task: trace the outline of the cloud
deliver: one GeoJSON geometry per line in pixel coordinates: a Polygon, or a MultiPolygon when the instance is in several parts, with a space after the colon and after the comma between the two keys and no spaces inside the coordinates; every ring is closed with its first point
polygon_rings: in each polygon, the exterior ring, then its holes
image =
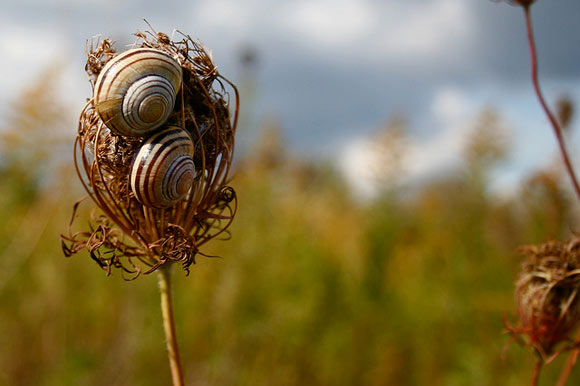
{"type": "Polygon", "coordinates": [[[431,107],[432,129],[436,134],[425,141],[414,140],[411,144],[407,161],[410,179],[427,177],[428,175],[451,169],[461,161],[461,153],[465,145],[465,135],[476,112],[468,96],[458,89],[445,85],[434,94],[431,107]]]}
{"type": "Polygon", "coordinates": [[[340,157],[338,163],[339,169],[352,190],[356,198],[363,200],[368,200],[374,198],[379,191],[380,187],[377,183],[377,177],[373,172],[376,161],[375,153],[368,150],[374,148],[369,138],[356,138],[346,145],[340,153],[340,157]]]}
{"type": "Polygon", "coordinates": [[[284,14],[282,22],[290,32],[305,44],[312,45],[323,49],[326,47],[344,49],[354,43],[363,39],[372,33],[380,17],[370,2],[366,1],[348,0],[325,0],[313,1],[303,0],[290,3],[292,4],[284,14]]]}
{"type": "Polygon", "coordinates": [[[465,0],[437,0],[429,2],[405,4],[391,2],[382,12],[387,18],[379,26],[377,33],[379,37],[376,48],[378,52],[382,52],[384,56],[402,58],[404,61],[443,55],[454,47],[471,38],[473,33],[470,28],[472,16],[465,0]],[[455,42],[450,45],[448,41],[455,42]]]}
{"type": "MultiPolygon", "coordinates": [[[[432,96],[430,128],[433,134],[426,139],[414,137],[407,138],[401,160],[401,174],[395,183],[405,185],[414,184],[455,169],[462,164],[462,152],[465,146],[466,134],[472,123],[476,110],[476,106],[465,93],[455,87],[443,86],[432,96]]],[[[384,157],[373,136],[353,139],[350,143],[345,143],[339,162],[343,175],[352,188],[356,196],[362,199],[372,199],[383,187],[384,182],[376,175],[377,165],[384,161],[384,157]]]]}
{"type": "MultiPolygon", "coordinates": [[[[220,70],[233,81],[246,81],[257,90],[254,100],[242,89],[242,108],[255,113],[254,121],[273,114],[280,118],[290,148],[315,157],[343,147],[334,145],[348,137],[350,142],[362,141],[394,112],[406,114],[410,121],[412,159],[409,164],[414,173],[430,173],[434,164],[452,164],[439,154],[460,146],[456,141],[463,135],[460,124],[473,106],[492,104],[503,110],[518,103],[509,119],[528,128],[529,111],[538,109],[534,98],[522,100],[521,95],[530,93],[525,32],[521,9],[485,0],[334,0],[298,0],[291,2],[277,0],[199,0],[192,2],[141,0],[110,1],[85,5],[75,0],[60,0],[58,4],[36,0],[8,3],[0,20],[0,49],[4,57],[0,68],[6,76],[0,79],[0,110],[11,93],[57,57],[67,57],[68,84],[62,87],[69,94],[87,96],[88,86],[82,69],[84,58],[83,46],[86,38],[98,33],[117,39],[119,48],[132,40],[131,33],[147,28],[140,18],[147,18],[156,29],[169,33],[175,27],[210,46],[220,70]],[[259,53],[259,68],[247,80],[237,66],[240,48],[249,45],[259,53]],[[488,101],[480,101],[489,88],[495,91],[488,101]]],[[[556,78],[566,87],[573,88],[580,78],[580,51],[576,50],[580,29],[576,19],[580,8],[579,0],[546,1],[534,4],[533,15],[537,31],[542,80],[547,93],[556,78]]],[[[532,152],[522,152],[528,161],[536,156],[532,152]]],[[[538,140],[528,134],[526,140],[538,140]]]]}
{"type": "Polygon", "coordinates": [[[232,0],[216,0],[212,1],[206,0],[196,2],[194,6],[193,12],[195,24],[202,29],[221,29],[225,34],[231,35],[246,31],[248,32],[252,29],[258,27],[260,18],[255,12],[257,1],[249,1],[243,2],[232,0]]]}
{"type": "Polygon", "coordinates": [[[433,0],[428,2],[413,0],[402,2],[379,2],[368,0],[299,0],[291,2],[258,0],[249,0],[242,2],[231,0],[203,0],[195,3],[193,10],[194,24],[207,33],[218,33],[231,39],[248,41],[266,45],[273,41],[279,44],[277,51],[289,50],[286,54],[302,50],[308,53],[308,58],[316,57],[330,59],[342,54],[341,61],[350,57],[365,62],[382,63],[386,60],[406,62],[410,60],[439,56],[460,46],[472,37],[471,25],[473,16],[465,0],[433,0]],[[455,44],[446,44],[452,40],[455,44]]]}
{"type": "Polygon", "coordinates": [[[0,53],[2,53],[2,60],[0,64],[0,70],[5,76],[0,77],[0,126],[4,124],[10,101],[15,100],[22,89],[30,86],[51,63],[56,63],[63,55],[64,40],[62,36],[40,28],[36,28],[16,22],[3,19],[0,23],[0,53]]]}
{"type": "Polygon", "coordinates": [[[60,35],[41,29],[37,29],[14,22],[7,22],[5,19],[0,25],[0,51],[2,54],[2,63],[0,64],[3,74],[9,74],[9,76],[3,76],[1,79],[3,89],[9,89],[13,90],[31,81],[34,75],[39,73],[48,62],[56,60],[62,53],[64,42],[60,35]]]}

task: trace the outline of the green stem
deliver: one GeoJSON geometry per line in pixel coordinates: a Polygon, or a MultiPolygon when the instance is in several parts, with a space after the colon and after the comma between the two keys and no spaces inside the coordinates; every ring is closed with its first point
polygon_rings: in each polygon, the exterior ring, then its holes
{"type": "Polygon", "coordinates": [[[162,266],[159,270],[159,283],[161,298],[161,307],[163,319],[163,324],[165,333],[173,384],[173,386],[184,386],[183,374],[180,359],[173,312],[171,285],[171,276],[170,267],[162,266]]]}

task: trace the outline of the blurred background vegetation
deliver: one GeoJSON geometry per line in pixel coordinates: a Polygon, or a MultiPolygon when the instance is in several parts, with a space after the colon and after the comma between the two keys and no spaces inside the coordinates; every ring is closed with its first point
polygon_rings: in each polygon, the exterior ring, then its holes
{"type": "MultiPolygon", "coordinates": [[[[558,166],[536,171],[513,195],[498,196],[489,190],[490,174],[510,154],[509,137],[501,125],[500,112],[490,108],[474,119],[464,151],[464,165],[459,172],[437,176],[413,188],[397,183],[405,169],[399,161],[405,151],[405,120],[397,116],[375,134],[378,156],[373,172],[383,189],[373,201],[357,200],[330,161],[307,162],[286,151],[279,125],[273,119],[261,125],[257,138],[237,160],[232,184],[239,194],[239,211],[228,241],[215,241],[202,251],[222,258],[198,257],[189,277],[176,268],[174,289],[178,332],[188,385],[370,385],[522,385],[530,378],[533,357],[528,350],[513,344],[501,355],[508,338],[503,332],[502,315],[513,321],[513,283],[521,262],[517,247],[554,238],[567,239],[578,229],[576,208],[567,188],[568,182],[558,166]]],[[[55,65],[15,97],[6,125],[0,132],[0,385],[168,385],[170,381],[160,314],[156,276],[149,275],[127,283],[116,270],[108,278],[85,253],[65,259],[60,247],[59,234],[66,231],[74,202],[83,195],[70,161],[75,130],[74,113],[60,99],[53,82],[61,75],[55,65]]],[[[547,367],[542,382],[553,385],[563,362],[563,356],[547,367]]],[[[251,97],[250,86],[242,88],[243,107],[251,109],[251,97]]],[[[238,134],[243,137],[250,129],[243,119],[238,134]]],[[[580,370],[576,369],[569,384],[580,381],[580,370]]],[[[91,205],[86,205],[79,221],[87,218],[91,205]]]]}

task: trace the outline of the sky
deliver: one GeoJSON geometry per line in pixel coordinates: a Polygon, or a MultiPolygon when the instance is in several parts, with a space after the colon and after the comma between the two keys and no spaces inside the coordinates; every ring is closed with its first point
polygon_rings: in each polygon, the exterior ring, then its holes
{"type": "MultiPolygon", "coordinates": [[[[302,157],[332,159],[352,183],[357,194],[370,198],[377,190],[365,172],[373,162],[370,151],[372,135],[394,116],[404,116],[408,122],[409,146],[405,163],[409,181],[418,180],[458,167],[467,131],[484,108],[497,108],[505,126],[510,128],[513,152],[509,160],[495,176],[493,182],[499,189],[510,190],[529,172],[552,161],[556,155],[555,140],[532,92],[523,14],[521,8],[486,0],[212,0],[188,1],[120,0],[82,1],[78,0],[0,0],[0,71],[0,128],[14,94],[37,79],[50,65],[63,67],[62,94],[74,111],[79,111],[91,91],[83,70],[85,41],[98,34],[116,40],[119,49],[133,41],[132,32],[148,29],[142,19],[147,19],[156,30],[170,34],[176,28],[209,46],[220,72],[241,86],[243,123],[238,134],[239,154],[250,151],[265,121],[275,120],[283,130],[282,135],[290,151],[302,157]],[[256,54],[255,67],[240,66],[242,53],[249,50],[256,54]]],[[[580,2],[576,0],[538,0],[532,10],[538,45],[541,83],[549,102],[564,94],[580,103],[580,2]]],[[[74,115],[71,119],[71,136],[76,128],[74,115]]],[[[578,141],[571,137],[572,149],[578,141]]]]}

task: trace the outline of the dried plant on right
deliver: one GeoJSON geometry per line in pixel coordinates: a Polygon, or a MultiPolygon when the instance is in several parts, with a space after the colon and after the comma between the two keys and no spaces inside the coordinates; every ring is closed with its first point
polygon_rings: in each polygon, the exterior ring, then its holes
{"type": "MultiPolygon", "coordinates": [[[[505,321],[506,330],[514,340],[532,349],[536,356],[536,360],[531,379],[531,386],[537,385],[542,367],[564,351],[571,351],[558,381],[559,386],[565,386],[580,351],[580,335],[574,339],[574,334],[580,327],[580,302],[578,298],[580,287],[580,236],[570,241],[564,242],[552,240],[536,245],[522,246],[519,251],[526,257],[516,281],[515,303],[519,321],[515,326],[505,321]]],[[[523,9],[530,55],[531,81],[537,99],[552,128],[564,166],[576,195],[580,200],[580,187],[564,139],[564,130],[569,124],[573,111],[573,107],[569,100],[559,101],[557,105],[557,116],[547,103],[539,83],[537,54],[531,15],[531,9],[536,0],[506,0],[506,2],[523,9]]]]}
{"type": "Polygon", "coordinates": [[[558,354],[564,351],[578,348],[578,343],[573,342],[572,335],[580,324],[580,238],[566,243],[555,241],[546,242],[539,245],[528,245],[520,248],[520,252],[526,257],[516,281],[515,298],[516,309],[519,319],[519,325],[512,325],[505,320],[506,331],[511,334],[513,340],[525,346],[531,347],[537,356],[535,374],[534,378],[536,383],[542,364],[551,362],[558,354]]]}

